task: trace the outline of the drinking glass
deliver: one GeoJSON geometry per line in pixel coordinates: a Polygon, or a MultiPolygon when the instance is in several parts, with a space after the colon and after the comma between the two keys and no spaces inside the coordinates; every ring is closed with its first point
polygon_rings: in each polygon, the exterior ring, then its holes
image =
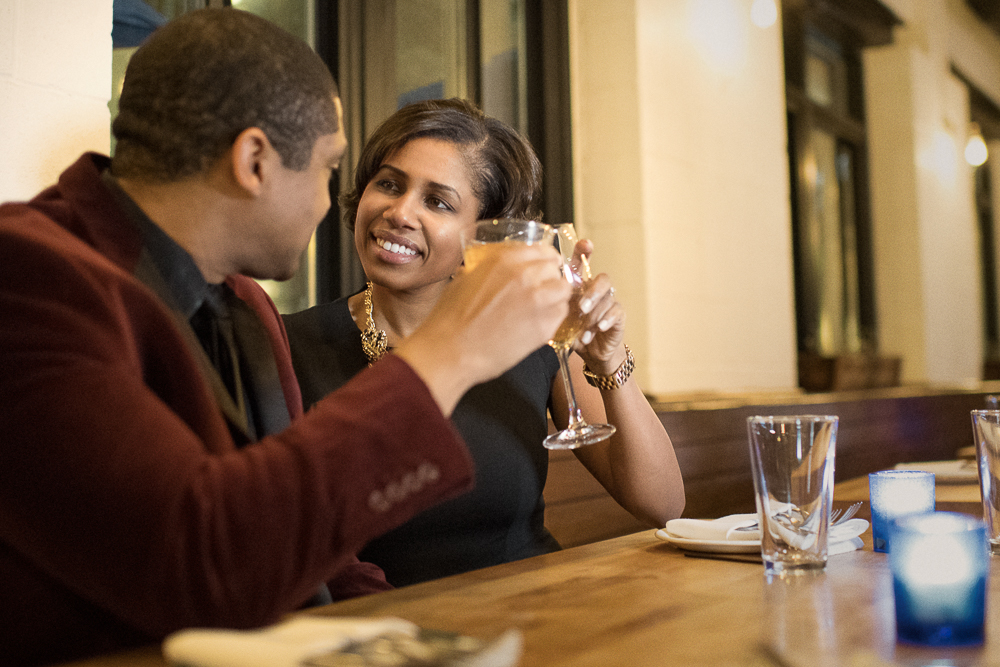
{"type": "Polygon", "coordinates": [[[983,516],[985,521],[990,549],[993,554],[1000,554],[1000,410],[973,410],[971,414],[972,418],[974,439],[976,450],[981,497],[983,506],[983,516]]]}
{"type": "Polygon", "coordinates": [[[478,220],[472,235],[463,239],[463,256],[466,267],[471,270],[485,255],[493,244],[523,244],[527,245],[538,244],[553,245],[555,236],[555,231],[552,226],[535,221],[509,218],[478,220]]]}
{"type": "Polygon", "coordinates": [[[757,512],[762,535],[761,552],[767,574],[785,575],[812,569],[822,569],[826,565],[830,507],[833,493],[836,440],[839,418],[831,415],[792,415],[788,416],[754,416],[747,419],[757,512]]]}
{"type": "Polygon", "coordinates": [[[573,286],[569,313],[549,343],[557,353],[569,408],[567,428],[549,436],[544,441],[544,447],[551,449],[571,449],[605,440],[615,433],[616,428],[609,424],[590,424],[585,421],[578,407],[568,368],[568,358],[574,343],[583,327],[584,315],[578,306],[587,282],[591,279],[589,264],[585,256],[574,259],[573,252],[578,239],[573,224],[555,224],[556,242],[564,260],[563,275],[573,286]]]}

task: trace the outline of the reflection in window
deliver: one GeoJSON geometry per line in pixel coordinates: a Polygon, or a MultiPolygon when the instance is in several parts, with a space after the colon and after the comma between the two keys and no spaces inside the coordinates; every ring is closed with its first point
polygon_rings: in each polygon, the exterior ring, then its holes
{"type": "Polygon", "coordinates": [[[886,385],[898,382],[898,361],[879,356],[876,332],[871,236],[871,218],[867,187],[867,131],[863,112],[861,50],[867,39],[874,45],[889,42],[895,18],[890,12],[878,17],[880,10],[854,16],[859,22],[834,20],[819,0],[785,0],[783,10],[789,157],[791,180],[797,337],[801,386],[810,390],[886,385]],[[837,360],[850,358],[861,366],[841,377],[832,371],[837,360]]]}
{"type": "Polygon", "coordinates": [[[839,113],[847,113],[848,105],[847,65],[840,46],[817,31],[809,31],[806,40],[805,69],[805,92],[809,100],[820,106],[839,113]]]}
{"type": "Polygon", "coordinates": [[[488,114],[527,134],[527,97],[525,93],[526,80],[524,6],[523,0],[481,0],[480,5],[480,48],[482,109],[488,114]]]}
{"type": "Polygon", "coordinates": [[[992,183],[990,160],[974,170],[976,215],[978,224],[983,291],[985,366],[984,379],[1000,379],[1000,315],[998,315],[998,279],[996,263],[996,237],[994,228],[992,183]]]}
{"type": "Polygon", "coordinates": [[[463,0],[396,0],[394,9],[395,17],[396,88],[397,108],[416,101],[463,95],[466,81],[466,8],[463,0]]]}
{"type": "Polygon", "coordinates": [[[802,240],[800,260],[806,273],[813,278],[812,297],[803,301],[803,306],[808,309],[807,318],[816,323],[809,341],[810,350],[823,355],[862,351],[858,249],[854,194],[853,151],[848,144],[838,142],[834,135],[819,129],[810,132],[811,157],[804,161],[804,181],[809,204],[800,232],[802,240]]]}

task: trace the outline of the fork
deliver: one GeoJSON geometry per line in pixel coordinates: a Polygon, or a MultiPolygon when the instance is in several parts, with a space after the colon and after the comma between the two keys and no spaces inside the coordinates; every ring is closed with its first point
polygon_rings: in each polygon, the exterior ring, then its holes
{"type": "MultiPolygon", "coordinates": [[[[863,503],[859,501],[852,504],[846,510],[836,509],[831,512],[830,519],[830,527],[839,525],[854,517],[859,510],[863,503]]],[[[759,524],[755,523],[751,525],[735,528],[736,531],[753,531],[759,529],[759,524]]]]}
{"type": "Polygon", "coordinates": [[[845,512],[839,518],[831,517],[831,526],[841,524],[854,517],[857,513],[863,504],[860,500],[849,506],[845,512]]]}

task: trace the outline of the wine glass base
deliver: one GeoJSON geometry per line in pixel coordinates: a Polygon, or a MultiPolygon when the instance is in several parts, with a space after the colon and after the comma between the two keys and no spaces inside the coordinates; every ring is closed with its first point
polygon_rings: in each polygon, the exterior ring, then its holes
{"type": "Polygon", "coordinates": [[[548,449],[560,450],[565,449],[573,449],[583,446],[597,443],[608,438],[616,432],[616,427],[609,424],[583,424],[573,428],[569,428],[549,436],[543,441],[543,445],[548,449]]]}

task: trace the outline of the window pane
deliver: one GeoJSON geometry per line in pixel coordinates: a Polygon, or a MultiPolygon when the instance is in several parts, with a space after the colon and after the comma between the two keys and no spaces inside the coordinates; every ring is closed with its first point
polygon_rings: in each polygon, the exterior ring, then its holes
{"type": "Polygon", "coordinates": [[[836,166],[838,186],[840,197],[840,214],[842,229],[842,250],[844,271],[843,278],[843,291],[844,311],[843,318],[844,340],[844,350],[851,352],[861,352],[864,345],[864,337],[862,329],[859,251],[859,238],[856,211],[855,190],[855,162],[853,146],[842,142],[838,147],[836,166]]]}
{"type": "Polygon", "coordinates": [[[231,0],[231,5],[235,8],[247,11],[266,19],[299,37],[310,44],[314,44],[313,16],[314,16],[313,0],[231,0]]]}
{"type": "Polygon", "coordinates": [[[808,98],[815,103],[838,113],[846,114],[848,109],[847,66],[842,52],[837,44],[816,31],[809,31],[806,40],[805,91],[808,98]]]}
{"type": "Polygon", "coordinates": [[[825,355],[862,351],[864,340],[862,333],[860,271],[858,256],[858,232],[856,219],[854,149],[827,132],[815,129],[810,132],[811,159],[807,159],[804,172],[806,186],[809,198],[808,215],[802,230],[804,267],[812,288],[807,304],[813,351],[825,355]]]}
{"type": "Polygon", "coordinates": [[[465,0],[396,0],[395,5],[396,83],[397,107],[416,101],[446,97],[464,97],[466,93],[466,65],[465,0]]]}
{"type": "Polygon", "coordinates": [[[822,354],[832,354],[840,351],[843,338],[841,326],[843,308],[840,285],[843,272],[839,212],[839,191],[835,170],[835,139],[824,131],[812,130],[810,144],[813,150],[813,163],[809,173],[810,205],[806,228],[808,243],[808,262],[816,281],[815,306],[816,328],[816,350],[822,354]]]}
{"type": "Polygon", "coordinates": [[[481,77],[482,105],[484,112],[527,134],[527,101],[525,93],[525,42],[524,18],[525,12],[523,0],[481,0],[480,7],[481,77]]]}
{"type": "Polygon", "coordinates": [[[814,102],[827,107],[833,103],[832,78],[830,63],[823,59],[812,54],[808,54],[806,62],[806,94],[814,102]]]}

